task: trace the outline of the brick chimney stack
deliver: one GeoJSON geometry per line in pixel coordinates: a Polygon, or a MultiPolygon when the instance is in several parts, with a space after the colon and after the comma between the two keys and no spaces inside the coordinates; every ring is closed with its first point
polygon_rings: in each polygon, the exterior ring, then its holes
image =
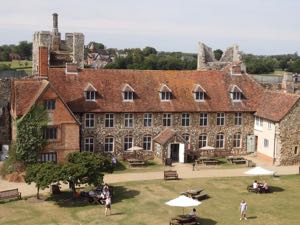
{"type": "Polygon", "coordinates": [[[39,57],[38,74],[40,76],[48,76],[48,58],[49,54],[48,49],[46,46],[40,46],[39,49],[39,57]]]}

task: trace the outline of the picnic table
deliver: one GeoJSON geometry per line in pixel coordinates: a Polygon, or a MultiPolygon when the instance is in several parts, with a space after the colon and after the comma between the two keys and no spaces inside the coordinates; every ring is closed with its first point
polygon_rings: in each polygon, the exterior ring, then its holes
{"type": "Polygon", "coordinates": [[[232,164],[246,164],[247,160],[245,158],[236,156],[229,156],[228,158],[227,156],[227,161],[232,164]]]}
{"type": "Polygon", "coordinates": [[[145,161],[144,160],[136,159],[130,158],[132,159],[127,159],[128,162],[131,167],[136,166],[144,166],[145,165],[145,161]]]}
{"type": "Polygon", "coordinates": [[[181,193],[181,194],[185,195],[189,197],[192,197],[201,193],[203,190],[202,188],[196,188],[194,189],[190,189],[186,191],[181,193]]]}
{"type": "Polygon", "coordinates": [[[188,225],[187,224],[191,225],[193,224],[197,224],[197,219],[198,218],[187,215],[179,215],[171,219],[170,224],[171,225],[184,224],[188,225]]]}
{"type": "Polygon", "coordinates": [[[208,158],[210,159],[203,160],[203,163],[206,165],[217,165],[221,162],[219,161],[218,160],[213,158],[212,158],[208,158]]]}

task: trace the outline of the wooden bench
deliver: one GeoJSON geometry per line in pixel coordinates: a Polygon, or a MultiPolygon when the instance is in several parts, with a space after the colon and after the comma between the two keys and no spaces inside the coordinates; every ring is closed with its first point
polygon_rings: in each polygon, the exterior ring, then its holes
{"type": "Polygon", "coordinates": [[[12,190],[1,191],[0,194],[0,200],[6,199],[15,198],[21,199],[21,193],[17,190],[19,189],[10,189],[12,190]]]}
{"type": "Polygon", "coordinates": [[[208,194],[204,193],[200,193],[197,195],[192,196],[193,199],[196,199],[200,201],[200,200],[204,200],[208,198],[209,198],[208,194]]]}
{"type": "Polygon", "coordinates": [[[145,164],[145,162],[143,161],[137,161],[135,162],[129,162],[129,164],[131,167],[136,166],[144,166],[145,164]]]}
{"type": "Polygon", "coordinates": [[[129,166],[133,167],[134,166],[144,166],[145,165],[145,161],[144,160],[134,159],[129,159],[127,160],[129,164],[129,166]]]}
{"type": "Polygon", "coordinates": [[[235,160],[232,160],[232,163],[237,164],[246,164],[247,162],[247,160],[243,159],[239,159],[235,160]]]}
{"type": "Polygon", "coordinates": [[[178,179],[178,175],[177,171],[173,170],[168,170],[164,171],[164,180],[171,180],[175,179],[176,180],[178,179]]]}
{"type": "Polygon", "coordinates": [[[219,163],[219,161],[217,160],[206,160],[202,162],[206,165],[218,165],[219,163]]]}

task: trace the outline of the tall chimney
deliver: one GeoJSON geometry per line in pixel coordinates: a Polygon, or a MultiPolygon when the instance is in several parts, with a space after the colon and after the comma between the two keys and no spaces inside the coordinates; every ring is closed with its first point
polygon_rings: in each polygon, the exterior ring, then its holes
{"type": "Polygon", "coordinates": [[[56,13],[51,14],[53,15],[53,33],[58,33],[58,14],[56,13]]]}
{"type": "Polygon", "coordinates": [[[39,59],[38,63],[39,61],[38,68],[38,75],[41,76],[48,76],[48,48],[45,46],[40,46],[39,49],[39,59]]]}

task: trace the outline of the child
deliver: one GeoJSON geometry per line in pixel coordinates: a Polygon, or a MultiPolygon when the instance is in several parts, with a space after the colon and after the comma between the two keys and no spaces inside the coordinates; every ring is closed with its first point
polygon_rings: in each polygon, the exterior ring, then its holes
{"type": "Polygon", "coordinates": [[[246,214],[247,208],[247,204],[243,199],[240,204],[240,213],[241,217],[240,215],[240,220],[244,219],[247,220],[246,214]]]}
{"type": "Polygon", "coordinates": [[[107,216],[107,215],[108,210],[110,215],[111,213],[111,200],[110,196],[107,196],[106,200],[105,198],[105,216],[107,216]]]}

